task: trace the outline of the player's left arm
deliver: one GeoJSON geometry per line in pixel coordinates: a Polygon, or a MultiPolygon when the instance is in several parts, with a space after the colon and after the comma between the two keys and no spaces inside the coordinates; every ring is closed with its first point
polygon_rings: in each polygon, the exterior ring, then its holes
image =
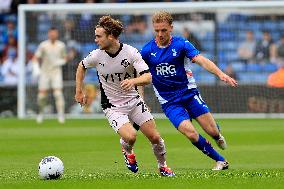
{"type": "Polygon", "coordinates": [[[234,87],[237,86],[238,83],[237,82],[235,79],[229,76],[223,72],[210,60],[203,56],[199,54],[200,55],[195,56],[192,61],[198,64],[208,71],[216,75],[221,80],[234,87]]]}
{"type": "MultiPolygon", "coordinates": [[[[127,79],[124,80],[120,83],[122,88],[127,91],[131,90],[133,87],[138,86],[143,86],[151,83],[152,79],[152,77],[149,71],[150,70],[145,70],[146,72],[141,74],[141,75],[135,78],[127,79]]],[[[143,92],[142,94],[144,94],[143,92]]],[[[140,95],[140,92],[139,93],[140,95]]]]}
{"type": "Polygon", "coordinates": [[[67,51],[65,44],[62,42],[62,46],[61,48],[60,55],[61,57],[57,60],[56,65],[58,66],[62,66],[66,64],[68,60],[67,51]]]}

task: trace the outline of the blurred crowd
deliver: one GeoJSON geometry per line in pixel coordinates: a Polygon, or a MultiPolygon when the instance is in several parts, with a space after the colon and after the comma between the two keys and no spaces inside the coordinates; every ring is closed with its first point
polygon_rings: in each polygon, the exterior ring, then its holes
{"type": "MultiPolygon", "coordinates": [[[[187,39],[198,49],[209,58],[213,60],[229,75],[239,80],[239,84],[257,84],[266,85],[276,88],[284,88],[284,16],[280,15],[262,16],[235,14],[229,14],[225,19],[218,21],[214,13],[189,13],[187,14],[175,14],[173,18],[177,21],[175,27],[175,32],[187,39]],[[209,27],[212,23],[217,25],[209,27]]],[[[33,22],[27,29],[26,76],[27,82],[31,84],[36,84],[37,80],[33,75],[32,57],[39,42],[46,39],[46,31],[52,26],[59,26],[60,39],[66,43],[68,54],[68,64],[64,65],[63,72],[68,73],[63,75],[65,81],[73,81],[78,62],[92,50],[96,48],[94,41],[93,30],[89,28],[94,28],[100,15],[94,15],[86,13],[81,14],[55,15],[41,13],[43,14],[28,14],[27,19],[33,22]]],[[[0,0],[0,86],[17,86],[19,69],[18,54],[17,55],[18,43],[17,8],[19,4],[76,3],[108,3],[139,2],[178,2],[169,0],[161,1],[142,1],[120,0],[20,0],[0,0]]],[[[122,15],[118,18],[123,21],[125,28],[124,34],[121,37],[121,41],[129,44],[139,49],[144,45],[144,43],[152,38],[152,31],[149,25],[150,19],[148,15],[122,15]]],[[[193,65],[192,70],[196,79],[200,83],[213,84],[217,82],[216,78],[193,65]]],[[[87,83],[97,85],[96,70],[90,70],[86,78],[87,83]]],[[[263,101],[258,98],[253,97],[248,100],[248,107],[259,107],[253,104],[263,101]]],[[[74,106],[72,111],[78,111],[78,107],[74,106]]]]}

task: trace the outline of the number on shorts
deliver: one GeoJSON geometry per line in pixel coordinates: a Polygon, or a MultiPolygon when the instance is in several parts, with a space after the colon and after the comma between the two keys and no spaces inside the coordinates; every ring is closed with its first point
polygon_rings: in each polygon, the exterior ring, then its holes
{"type": "Polygon", "coordinates": [[[141,101],[136,105],[139,106],[141,105],[142,109],[142,113],[146,112],[147,111],[148,111],[147,105],[142,101],[141,101]]]}
{"type": "Polygon", "coordinates": [[[199,102],[197,103],[201,104],[205,103],[202,98],[200,94],[199,95],[195,95],[194,98],[199,102]]]}

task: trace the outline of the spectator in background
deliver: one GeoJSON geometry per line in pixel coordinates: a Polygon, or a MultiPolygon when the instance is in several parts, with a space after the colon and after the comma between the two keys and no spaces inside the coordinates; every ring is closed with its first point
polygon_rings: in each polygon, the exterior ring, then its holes
{"type": "Polygon", "coordinates": [[[251,63],[254,59],[255,58],[256,46],[256,42],[254,37],[254,33],[251,31],[247,31],[246,33],[246,37],[245,41],[243,41],[240,45],[238,49],[238,54],[241,61],[247,64],[247,63],[251,63]]]}
{"type": "Polygon", "coordinates": [[[17,29],[16,25],[13,21],[9,20],[6,23],[6,29],[3,33],[2,36],[3,38],[5,43],[8,43],[9,37],[12,36],[16,39],[17,39],[17,29]]]}
{"type": "Polygon", "coordinates": [[[66,80],[74,80],[74,76],[76,73],[76,69],[80,60],[82,60],[82,56],[80,52],[79,52],[75,46],[78,44],[76,43],[73,44],[73,45],[68,48],[67,58],[68,60],[68,64],[65,64],[63,67],[63,72],[65,73],[65,72],[69,74],[67,74],[63,74],[63,79],[66,80]]]}
{"type": "Polygon", "coordinates": [[[282,66],[275,72],[270,74],[267,81],[268,86],[278,88],[284,88],[284,65],[282,66]]]}
{"type": "Polygon", "coordinates": [[[284,34],[283,34],[280,39],[276,44],[272,46],[272,55],[271,62],[276,63],[281,67],[284,66],[284,34]]]}
{"type": "Polygon", "coordinates": [[[129,23],[127,27],[126,33],[131,33],[144,34],[146,32],[147,28],[146,18],[144,16],[140,15],[136,15],[132,16],[129,23]]]}
{"type": "Polygon", "coordinates": [[[70,112],[74,114],[87,113],[101,113],[102,111],[101,104],[101,100],[99,92],[95,85],[91,84],[86,84],[83,90],[85,95],[86,101],[86,105],[85,105],[82,107],[77,103],[72,106],[70,112]]]}
{"type": "Polygon", "coordinates": [[[185,38],[194,45],[195,48],[201,51],[203,50],[200,42],[196,36],[187,28],[184,28],[183,31],[183,37],[185,38]]]}
{"type": "Polygon", "coordinates": [[[17,85],[18,81],[19,66],[17,56],[17,51],[15,50],[10,50],[8,54],[7,58],[3,63],[1,70],[1,74],[3,75],[3,80],[4,84],[9,85],[17,85]]]}
{"type": "Polygon", "coordinates": [[[238,77],[236,73],[233,68],[232,64],[230,64],[225,68],[224,73],[233,78],[238,79],[238,77]]]}
{"type": "Polygon", "coordinates": [[[266,31],[264,31],[261,40],[257,42],[255,55],[257,63],[266,63],[270,61],[272,48],[271,49],[273,42],[270,33],[266,31]]]}
{"type": "Polygon", "coordinates": [[[12,51],[16,51],[17,53],[17,41],[15,37],[11,35],[11,36],[8,37],[8,42],[4,47],[3,52],[3,56],[2,54],[3,58],[3,61],[7,59],[8,57],[9,52],[12,51]]]}
{"type": "Polygon", "coordinates": [[[73,19],[71,18],[67,18],[69,19],[63,20],[63,23],[62,23],[64,27],[63,26],[63,30],[59,33],[61,33],[62,37],[61,37],[64,42],[67,43],[70,41],[75,39],[75,23],[73,19]]]}

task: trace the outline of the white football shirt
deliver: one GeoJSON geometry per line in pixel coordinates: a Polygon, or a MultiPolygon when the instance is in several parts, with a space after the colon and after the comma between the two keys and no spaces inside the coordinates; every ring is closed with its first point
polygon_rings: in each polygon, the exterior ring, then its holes
{"type": "Polygon", "coordinates": [[[37,50],[36,51],[35,56],[42,59],[41,66],[41,72],[52,74],[51,72],[61,72],[61,66],[58,65],[60,64],[59,62],[65,61],[66,53],[66,47],[64,43],[58,40],[57,40],[53,43],[52,44],[50,40],[46,40],[42,42],[41,42],[37,50]]]}
{"type": "Polygon", "coordinates": [[[136,73],[141,74],[150,71],[147,65],[142,58],[138,50],[131,46],[126,44],[121,43],[120,48],[117,53],[112,55],[108,53],[104,50],[97,49],[91,52],[87,57],[83,59],[83,66],[88,69],[94,67],[96,68],[99,79],[101,86],[102,104],[102,108],[105,109],[112,106],[116,106],[117,107],[124,104],[128,102],[132,99],[138,96],[138,92],[134,88],[128,91],[124,91],[121,87],[120,82],[126,79],[136,77],[136,73]]]}

